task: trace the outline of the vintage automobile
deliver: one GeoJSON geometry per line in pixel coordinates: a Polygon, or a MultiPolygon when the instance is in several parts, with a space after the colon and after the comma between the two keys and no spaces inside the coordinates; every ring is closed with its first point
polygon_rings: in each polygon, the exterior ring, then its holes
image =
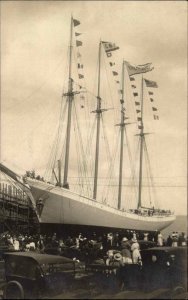
{"type": "Polygon", "coordinates": [[[4,299],[36,299],[40,297],[53,295],[63,291],[70,287],[71,282],[73,281],[76,273],[76,268],[77,262],[67,258],[60,256],[43,254],[39,254],[34,252],[17,252],[15,253],[5,253],[3,256],[5,263],[5,278],[6,282],[3,293],[4,299]]]}
{"type": "Polygon", "coordinates": [[[161,287],[165,288],[176,289],[185,289],[186,291],[187,285],[187,247],[157,247],[141,251],[141,253],[143,264],[142,272],[144,280],[144,285],[148,287],[155,288],[161,287]]]}
{"type": "Polygon", "coordinates": [[[156,291],[160,289],[165,289],[165,295],[171,298],[180,293],[187,292],[187,247],[153,247],[155,248],[146,249],[141,251],[142,262],[142,266],[136,265],[128,265],[121,268],[119,273],[120,279],[124,284],[126,290],[127,289],[138,290],[147,292],[156,291]]]}
{"type": "Polygon", "coordinates": [[[120,253],[116,252],[113,256],[109,265],[107,265],[102,261],[95,261],[90,264],[86,265],[86,272],[91,272],[98,274],[96,278],[98,279],[100,274],[101,279],[98,283],[103,283],[109,281],[109,286],[114,286],[115,290],[122,289],[149,293],[153,291],[158,291],[159,294],[165,291],[165,297],[172,297],[179,293],[183,293],[187,291],[187,247],[154,247],[141,250],[142,263],[138,264],[129,264],[121,265],[120,260],[118,264],[118,256],[120,258],[120,253]],[[109,279],[113,277],[113,281],[109,279]]]}

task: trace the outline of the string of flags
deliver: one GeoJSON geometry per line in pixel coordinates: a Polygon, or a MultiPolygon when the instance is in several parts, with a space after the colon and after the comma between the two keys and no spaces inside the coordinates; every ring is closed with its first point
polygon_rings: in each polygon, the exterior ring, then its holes
{"type": "MultiPolygon", "coordinates": [[[[84,66],[81,60],[82,58],[82,56],[79,50],[82,45],[83,47],[83,42],[79,39],[78,41],[77,37],[82,35],[82,33],[76,31],[75,34],[76,39],[76,43],[77,53],[76,52],[77,60],[78,77],[81,80],[85,79],[84,78],[84,74],[83,72],[84,66]]],[[[80,96],[81,104],[80,103],[81,108],[84,108],[85,104],[84,106],[85,100],[85,96],[81,94],[80,96]]],[[[73,23],[74,27],[80,25],[80,21],[76,19],[73,19],[73,23]]],[[[83,85],[82,83],[79,87],[81,89],[83,85]]]]}
{"type": "MultiPolygon", "coordinates": [[[[114,61],[112,61],[112,52],[119,49],[119,47],[114,43],[102,41],[102,43],[104,47],[105,52],[108,58],[110,58],[109,65],[112,69],[112,74],[115,78],[115,83],[119,85],[120,83],[120,79],[118,78],[119,74],[116,68],[116,65],[114,61]]],[[[122,94],[122,90],[118,90],[118,93],[121,94],[122,94]]],[[[121,100],[120,101],[121,103],[121,100]]]]}
{"type": "MultiPolygon", "coordinates": [[[[154,106],[153,105],[154,100],[153,98],[154,92],[150,90],[148,90],[148,93],[150,98],[150,102],[152,102],[152,112],[154,112],[153,116],[154,120],[159,120],[159,117],[157,113],[155,113],[159,110],[154,106]],[[153,97],[150,97],[151,96],[153,97]]],[[[146,87],[151,88],[158,88],[158,86],[157,82],[149,80],[144,78],[145,83],[146,87]]]]}
{"type": "MultiPolygon", "coordinates": [[[[135,81],[136,81],[134,75],[145,73],[153,70],[154,68],[152,65],[152,63],[148,63],[141,65],[133,65],[126,61],[124,61],[127,68],[127,70],[131,84],[131,88],[133,89],[133,95],[135,99],[136,113],[139,114],[141,113],[141,109],[140,105],[141,105],[140,101],[136,100],[139,95],[137,91],[134,90],[137,88],[135,81]]],[[[158,120],[159,118],[158,114],[155,113],[159,110],[153,105],[154,100],[153,97],[154,94],[153,91],[149,89],[148,92],[150,99],[150,100],[152,103],[152,112],[154,113],[153,116],[154,120],[158,120]]],[[[158,86],[156,82],[144,78],[145,83],[147,88],[158,88],[158,86]]],[[[139,122],[141,122],[141,124],[138,124],[138,128],[141,129],[142,129],[142,119],[139,115],[137,118],[138,123],[139,122]]]]}

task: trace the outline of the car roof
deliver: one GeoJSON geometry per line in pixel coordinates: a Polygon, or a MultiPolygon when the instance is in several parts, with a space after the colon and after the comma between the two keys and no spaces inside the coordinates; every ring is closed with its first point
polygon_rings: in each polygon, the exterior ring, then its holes
{"type": "Polygon", "coordinates": [[[36,261],[40,264],[64,263],[68,263],[73,262],[73,260],[65,257],[56,255],[42,254],[37,253],[29,251],[30,252],[22,252],[4,253],[4,258],[11,257],[15,257],[28,258],[32,259],[36,261]]]}
{"type": "Polygon", "coordinates": [[[182,252],[186,253],[187,251],[187,247],[169,247],[166,246],[162,247],[155,247],[143,250],[141,251],[144,252],[154,252],[152,251],[171,253],[179,253],[177,252],[181,253],[179,252],[183,253],[182,252]]]}

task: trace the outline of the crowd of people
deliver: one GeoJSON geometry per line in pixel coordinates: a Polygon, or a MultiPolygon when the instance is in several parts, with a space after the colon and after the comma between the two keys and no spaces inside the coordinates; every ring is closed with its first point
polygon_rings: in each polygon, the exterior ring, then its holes
{"type": "Polygon", "coordinates": [[[153,207],[154,208],[142,209],[143,208],[137,209],[130,209],[129,212],[139,215],[146,216],[160,216],[164,215],[168,216],[173,214],[174,213],[170,211],[172,210],[168,210],[156,209],[153,207]]]}
{"type": "Polygon", "coordinates": [[[34,251],[39,253],[60,254],[69,257],[75,257],[79,259],[91,259],[104,258],[106,255],[106,264],[110,264],[114,259],[118,262],[118,256],[122,263],[141,263],[140,246],[143,242],[142,241],[148,242],[153,242],[154,245],[159,246],[170,246],[175,247],[187,245],[187,238],[184,232],[180,233],[174,232],[165,240],[161,232],[156,232],[156,234],[146,233],[137,233],[133,231],[128,231],[125,233],[110,233],[101,235],[97,235],[95,232],[87,236],[80,234],[73,236],[60,237],[55,233],[51,236],[39,234],[31,235],[23,234],[13,235],[8,232],[4,233],[1,238],[10,250],[21,251],[34,251]]]}

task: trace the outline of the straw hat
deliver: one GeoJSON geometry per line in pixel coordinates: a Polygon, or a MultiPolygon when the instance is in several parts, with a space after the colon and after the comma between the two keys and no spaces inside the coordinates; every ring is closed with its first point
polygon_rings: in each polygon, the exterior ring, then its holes
{"type": "Polygon", "coordinates": [[[122,242],[128,241],[129,240],[125,237],[123,237],[122,240],[122,242]]]}

